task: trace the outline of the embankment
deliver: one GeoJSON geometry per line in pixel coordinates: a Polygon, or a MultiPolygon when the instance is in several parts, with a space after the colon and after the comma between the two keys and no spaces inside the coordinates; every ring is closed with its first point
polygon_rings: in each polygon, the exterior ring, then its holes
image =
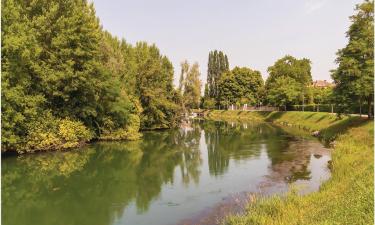
{"type": "Polygon", "coordinates": [[[259,198],[252,201],[244,215],[232,216],[226,219],[225,224],[235,225],[250,224],[265,224],[269,225],[278,224],[345,224],[373,224],[374,208],[374,161],[373,142],[374,122],[365,118],[344,116],[339,119],[334,114],[311,112],[256,112],[222,111],[206,111],[205,117],[213,119],[220,119],[261,120],[289,126],[299,127],[310,132],[319,131],[319,135],[322,140],[335,143],[332,152],[332,178],[323,184],[318,192],[302,196],[292,192],[285,197],[276,196],[268,198],[259,198]]]}

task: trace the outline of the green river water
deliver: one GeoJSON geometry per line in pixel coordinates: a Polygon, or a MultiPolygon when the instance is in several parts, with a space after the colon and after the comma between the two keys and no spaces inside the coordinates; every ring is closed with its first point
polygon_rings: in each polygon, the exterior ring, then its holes
{"type": "Polygon", "coordinates": [[[200,120],[178,129],[145,132],[141,140],[130,142],[99,142],[65,152],[41,153],[2,158],[2,225],[152,225],[187,224],[215,224],[217,220],[229,212],[240,212],[244,205],[244,200],[249,193],[265,194],[284,193],[292,183],[301,188],[301,194],[317,190],[321,182],[329,178],[330,174],[327,164],[330,159],[330,152],[318,140],[298,138],[269,123],[219,122],[200,120]]]}

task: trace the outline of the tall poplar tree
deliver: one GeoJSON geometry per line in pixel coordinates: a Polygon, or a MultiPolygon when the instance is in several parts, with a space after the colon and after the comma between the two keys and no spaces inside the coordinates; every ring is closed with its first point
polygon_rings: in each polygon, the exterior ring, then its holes
{"type": "Polygon", "coordinates": [[[207,85],[208,91],[204,91],[208,93],[208,96],[205,96],[205,100],[209,98],[214,99],[217,103],[219,100],[219,88],[218,88],[220,77],[221,79],[222,74],[229,71],[229,66],[228,57],[221,51],[220,51],[214,50],[216,51],[211,51],[209,54],[208,62],[207,81],[207,85]]]}

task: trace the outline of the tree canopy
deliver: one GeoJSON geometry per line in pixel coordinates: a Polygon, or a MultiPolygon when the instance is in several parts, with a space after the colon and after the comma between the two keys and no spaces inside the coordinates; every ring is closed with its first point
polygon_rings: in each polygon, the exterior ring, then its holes
{"type": "Polygon", "coordinates": [[[96,16],[93,5],[85,0],[49,1],[45,0],[35,1],[8,0],[2,2],[2,106],[2,139],[3,149],[16,149],[21,152],[52,148],[64,148],[68,145],[77,146],[80,142],[94,138],[115,139],[135,138],[139,128],[146,129],[150,128],[169,127],[175,125],[179,109],[177,92],[173,87],[173,66],[166,56],[161,55],[157,46],[141,42],[133,46],[103,31],[96,16]],[[44,140],[43,144],[35,145],[40,140],[44,140]],[[72,133],[74,137],[68,137],[66,133],[72,133]]]}
{"type": "Polygon", "coordinates": [[[308,97],[308,86],[312,83],[311,68],[311,61],[305,58],[301,59],[297,59],[292,56],[288,55],[276,61],[274,65],[268,67],[269,76],[266,81],[265,87],[267,96],[266,98],[267,102],[276,106],[296,104],[300,102],[304,102],[308,97]],[[279,88],[281,92],[274,91],[279,88]],[[286,85],[285,87],[281,87],[278,85],[286,85]],[[287,90],[289,86],[290,86],[290,90],[287,90]],[[292,82],[289,84],[286,82],[292,82]]]}
{"type": "Polygon", "coordinates": [[[374,80],[374,16],[373,1],[366,0],[365,2],[356,6],[356,14],[350,17],[352,23],[349,28],[347,35],[349,41],[347,46],[337,52],[337,56],[336,63],[338,64],[338,68],[332,71],[332,77],[336,85],[334,89],[334,98],[340,112],[350,112],[355,105],[362,104],[363,101],[367,102],[369,117],[372,117],[373,98],[374,88],[373,84],[374,80]]]}
{"type": "Polygon", "coordinates": [[[244,67],[236,67],[232,70],[224,73],[220,79],[218,83],[219,95],[220,104],[223,106],[227,106],[231,104],[250,104],[254,105],[259,103],[262,100],[259,94],[264,84],[262,77],[259,71],[252,70],[248,68],[244,67]]]}
{"type": "Polygon", "coordinates": [[[299,83],[294,79],[290,77],[286,77],[282,76],[277,78],[270,84],[267,96],[267,99],[269,103],[275,106],[283,106],[286,111],[287,104],[288,105],[290,105],[296,102],[300,93],[301,88],[299,83]]]}
{"type": "Polygon", "coordinates": [[[220,51],[214,50],[216,51],[211,51],[209,54],[208,61],[207,82],[207,90],[208,96],[204,96],[207,98],[211,98],[215,100],[215,101],[219,101],[219,89],[218,84],[219,86],[219,81],[223,73],[229,71],[229,63],[227,55],[226,55],[221,51],[220,51]]]}

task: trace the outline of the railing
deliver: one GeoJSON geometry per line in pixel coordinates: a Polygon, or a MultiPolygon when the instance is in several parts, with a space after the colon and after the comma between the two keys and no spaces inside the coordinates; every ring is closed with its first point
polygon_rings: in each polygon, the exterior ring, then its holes
{"type": "Polygon", "coordinates": [[[235,105],[231,105],[233,106],[229,106],[227,110],[234,110],[251,111],[279,111],[279,109],[278,107],[268,106],[241,106],[239,107],[235,105]]]}

